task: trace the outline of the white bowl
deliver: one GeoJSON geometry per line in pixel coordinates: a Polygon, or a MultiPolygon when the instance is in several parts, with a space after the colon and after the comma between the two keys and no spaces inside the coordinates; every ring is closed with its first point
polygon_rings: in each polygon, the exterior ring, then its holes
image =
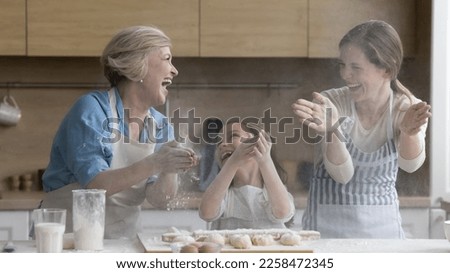
{"type": "Polygon", "coordinates": [[[450,220],[448,220],[444,222],[444,229],[446,237],[450,242],[450,220]]]}

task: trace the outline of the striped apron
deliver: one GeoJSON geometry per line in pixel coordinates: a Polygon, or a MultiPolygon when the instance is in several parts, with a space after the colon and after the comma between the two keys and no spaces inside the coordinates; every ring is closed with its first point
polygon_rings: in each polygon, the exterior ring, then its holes
{"type": "MultiPolygon", "coordinates": [[[[306,210],[302,220],[303,229],[320,231],[322,238],[405,238],[401,225],[401,219],[397,192],[395,186],[398,170],[398,154],[394,141],[392,124],[392,109],[393,95],[391,95],[387,127],[388,141],[376,151],[369,153],[364,152],[357,148],[348,133],[344,133],[347,140],[346,145],[352,159],[354,167],[354,174],[352,178],[347,184],[337,183],[330,177],[325,168],[323,161],[316,166],[310,187],[308,202],[306,210]]],[[[352,102],[352,118],[356,119],[356,108],[352,102]]]]}

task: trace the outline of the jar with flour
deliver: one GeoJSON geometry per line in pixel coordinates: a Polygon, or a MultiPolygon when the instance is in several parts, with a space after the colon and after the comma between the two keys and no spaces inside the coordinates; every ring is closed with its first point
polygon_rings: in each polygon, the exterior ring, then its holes
{"type": "Polygon", "coordinates": [[[105,190],[93,189],[81,189],[77,190],[73,190],[73,223],[74,241],[75,249],[79,250],[94,251],[103,249],[103,245],[105,222],[105,190]]]}

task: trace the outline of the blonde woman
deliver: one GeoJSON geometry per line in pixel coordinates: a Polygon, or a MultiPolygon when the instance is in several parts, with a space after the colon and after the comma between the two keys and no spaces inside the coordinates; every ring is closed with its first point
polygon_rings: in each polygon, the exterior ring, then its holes
{"type": "Polygon", "coordinates": [[[173,129],[164,116],[152,107],[165,104],[168,93],[168,87],[178,72],[172,63],[171,44],[170,39],[159,29],[146,26],[133,26],[125,29],[116,34],[106,46],[101,57],[104,73],[111,86],[109,90],[95,91],[80,98],[68,112],[55,136],[50,157],[50,162],[43,176],[43,184],[46,195],[41,207],[60,207],[68,209],[67,226],[69,233],[71,228],[72,189],[83,188],[105,189],[107,197],[106,206],[105,238],[135,237],[139,229],[140,206],[146,198],[155,207],[165,207],[167,203],[178,192],[177,172],[196,165],[196,157],[192,150],[179,147],[173,141],[173,129]]]}

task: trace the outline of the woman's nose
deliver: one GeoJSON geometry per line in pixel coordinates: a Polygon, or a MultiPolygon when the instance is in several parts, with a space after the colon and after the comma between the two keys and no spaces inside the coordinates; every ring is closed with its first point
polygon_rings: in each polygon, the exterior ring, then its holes
{"type": "Polygon", "coordinates": [[[173,76],[177,76],[178,75],[178,71],[172,63],[172,67],[171,72],[173,76]]]}

